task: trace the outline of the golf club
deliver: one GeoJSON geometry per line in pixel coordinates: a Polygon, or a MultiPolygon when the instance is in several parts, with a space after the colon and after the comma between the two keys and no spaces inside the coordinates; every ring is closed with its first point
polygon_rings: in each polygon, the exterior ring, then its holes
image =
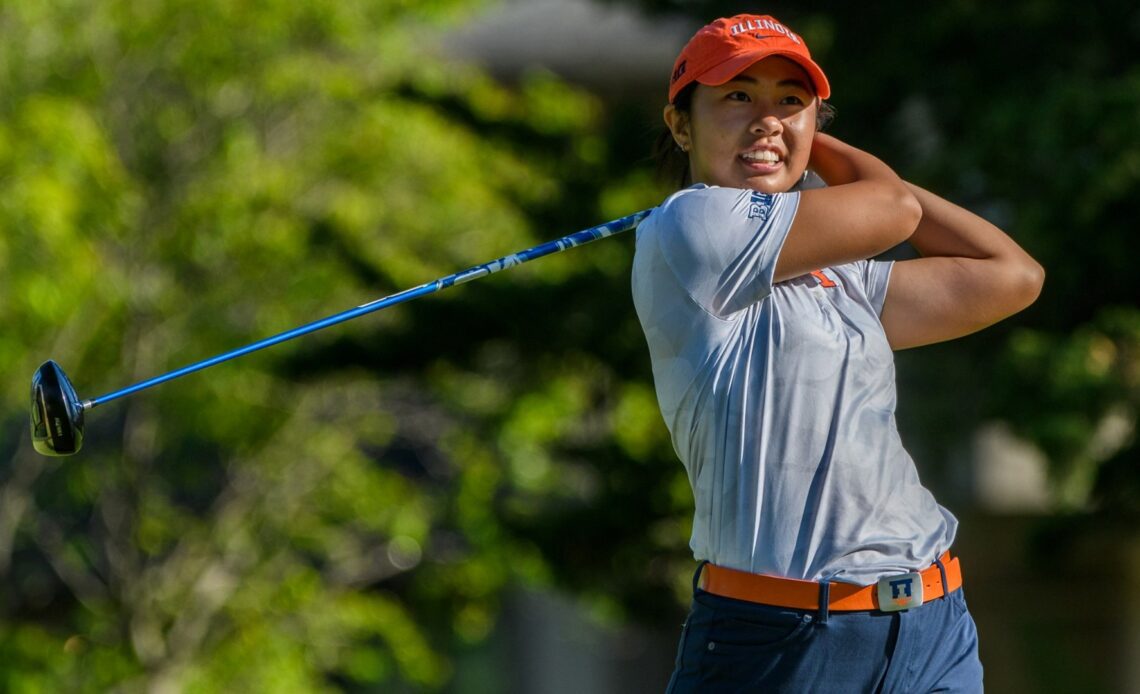
{"type": "Polygon", "coordinates": [[[35,451],[48,456],[64,456],[76,453],[82,445],[85,411],[114,400],[215,365],[373,312],[488,275],[539,258],[633,229],[652,212],[651,208],[593,227],[589,228],[373,301],[231,351],[220,354],[92,399],[80,400],[64,371],[55,361],[49,360],[40,366],[33,375],[31,393],[31,434],[35,451]]]}

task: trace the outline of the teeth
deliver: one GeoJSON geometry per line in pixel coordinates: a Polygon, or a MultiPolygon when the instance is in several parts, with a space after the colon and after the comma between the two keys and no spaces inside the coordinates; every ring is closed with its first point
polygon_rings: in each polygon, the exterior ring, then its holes
{"type": "Polygon", "coordinates": [[[747,160],[772,163],[779,161],[779,157],[775,152],[764,150],[760,151],[745,152],[742,157],[747,160]]]}

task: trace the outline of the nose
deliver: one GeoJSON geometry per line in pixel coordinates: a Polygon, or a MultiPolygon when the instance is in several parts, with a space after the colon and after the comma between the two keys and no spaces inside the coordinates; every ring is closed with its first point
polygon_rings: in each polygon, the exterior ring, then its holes
{"type": "Polygon", "coordinates": [[[754,119],[750,130],[754,134],[762,136],[769,136],[779,134],[783,129],[783,122],[777,117],[769,113],[759,113],[754,119]]]}

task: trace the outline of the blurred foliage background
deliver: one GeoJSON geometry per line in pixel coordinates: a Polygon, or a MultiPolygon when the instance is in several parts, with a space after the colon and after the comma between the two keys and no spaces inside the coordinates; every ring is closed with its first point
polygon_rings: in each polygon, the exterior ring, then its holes
{"type": "MultiPolygon", "coordinates": [[[[608,621],[671,628],[688,596],[690,492],[657,413],[646,351],[628,293],[631,235],[558,255],[228,364],[91,412],[84,451],[72,459],[47,459],[33,453],[27,434],[27,382],[49,356],[64,365],[82,397],[91,397],[358,304],[656,203],[667,193],[646,159],[662,103],[599,97],[539,69],[505,82],[428,49],[492,4],[469,0],[53,0],[41,3],[0,1],[0,325],[0,549],[0,689],[8,691],[436,691],[452,687],[457,654],[479,648],[493,632],[506,589],[519,585],[567,591],[608,621]]],[[[1140,10],[1119,0],[1080,7],[1044,0],[996,4],[957,0],[919,11],[894,0],[881,3],[773,3],[766,8],[805,34],[836,88],[834,133],[882,156],[906,177],[978,210],[1009,230],[1049,271],[1045,293],[1033,309],[995,328],[952,344],[899,354],[901,427],[930,484],[967,511],[971,501],[956,458],[969,431],[1000,419],[1046,456],[1055,513],[1044,540],[1075,527],[1135,529],[1140,512],[1140,445],[1134,431],[1140,398],[1140,286],[1132,275],[1139,201],[1140,10]]],[[[659,16],[687,15],[693,24],[751,8],[723,2],[612,2],[659,16]]]]}

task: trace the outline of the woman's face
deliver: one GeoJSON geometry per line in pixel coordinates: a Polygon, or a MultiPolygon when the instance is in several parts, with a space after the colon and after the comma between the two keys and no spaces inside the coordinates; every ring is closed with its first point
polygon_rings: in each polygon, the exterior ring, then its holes
{"type": "Polygon", "coordinates": [[[697,85],[693,94],[690,113],[686,114],[670,105],[665,108],[665,120],[679,145],[689,153],[692,181],[712,185],[750,189],[766,193],[786,192],[799,181],[807,167],[816,126],[818,103],[810,78],[797,63],[782,57],[770,57],[757,62],[725,84],[719,86],[697,85]]]}

